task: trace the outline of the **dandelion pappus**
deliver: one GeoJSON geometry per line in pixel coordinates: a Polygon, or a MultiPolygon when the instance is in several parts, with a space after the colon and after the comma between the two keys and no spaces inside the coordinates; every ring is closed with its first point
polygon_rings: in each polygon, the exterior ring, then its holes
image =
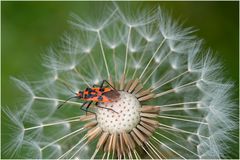
{"type": "Polygon", "coordinates": [[[92,89],[88,87],[84,90],[83,91],[79,91],[76,93],[72,92],[76,95],[74,96],[69,98],[57,107],[59,108],[63,106],[63,104],[64,104],[71,99],[74,98],[80,99],[85,101],[80,108],[81,109],[87,112],[88,112],[88,109],[92,103],[93,102],[95,102],[96,107],[102,108],[114,111],[115,112],[113,109],[104,107],[98,105],[98,103],[112,102],[118,99],[120,95],[118,92],[108,81],[104,80],[103,80],[100,86],[101,87],[95,87],[98,85],[93,85],[92,89]],[[106,83],[112,88],[107,87],[103,87],[104,83],[106,83]],[[86,107],[86,109],[82,108],[85,107],[86,107]]]}

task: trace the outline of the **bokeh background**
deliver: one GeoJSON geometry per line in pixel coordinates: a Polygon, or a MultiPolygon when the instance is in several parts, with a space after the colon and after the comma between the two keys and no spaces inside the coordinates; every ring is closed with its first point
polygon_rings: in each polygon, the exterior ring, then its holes
{"type": "MultiPolygon", "coordinates": [[[[2,106],[7,106],[11,109],[11,106],[18,106],[19,101],[21,98],[21,93],[10,79],[11,76],[23,79],[28,79],[33,80],[42,79],[41,74],[45,70],[41,65],[42,60],[41,56],[46,53],[47,48],[58,41],[62,34],[70,28],[67,21],[71,17],[68,15],[72,12],[79,14],[87,15],[86,11],[95,12],[88,6],[95,5],[100,5],[107,2],[10,2],[1,2],[1,56],[1,94],[2,92],[1,100],[2,106]]],[[[182,18],[185,22],[185,27],[192,26],[199,30],[195,34],[199,37],[204,39],[207,47],[211,47],[220,58],[225,68],[225,72],[224,76],[232,80],[236,83],[236,88],[238,88],[239,76],[239,2],[235,2],[230,2],[133,2],[133,3],[153,6],[158,5],[172,12],[173,18],[182,18]]],[[[238,153],[238,143],[237,143],[232,147],[235,153],[238,153]]],[[[231,158],[238,158],[238,154],[232,154],[231,158]]],[[[235,91],[236,100],[238,98],[237,91],[235,91]]]]}

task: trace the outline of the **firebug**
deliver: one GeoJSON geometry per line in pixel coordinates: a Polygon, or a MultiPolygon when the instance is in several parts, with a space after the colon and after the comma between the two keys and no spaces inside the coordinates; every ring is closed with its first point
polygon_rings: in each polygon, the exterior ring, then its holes
{"type": "Polygon", "coordinates": [[[75,93],[74,92],[75,96],[69,98],[64,102],[57,107],[59,108],[63,106],[63,104],[64,104],[71,99],[74,98],[80,99],[85,101],[80,108],[81,109],[87,112],[90,105],[94,102],[96,102],[95,105],[100,108],[104,108],[110,110],[115,111],[109,108],[106,108],[98,105],[98,103],[112,102],[118,99],[120,95],[119,93],[108,81],[104,80],[103,80],[100,86],[95,85],[91,88],[88,87],[82,91],[77,91],[79,92],[75,93]],[[104,83],[106,83],[111,87],[104,87],[104,83]],[[83,108],[86,107],[86,109],[83,108]]]}

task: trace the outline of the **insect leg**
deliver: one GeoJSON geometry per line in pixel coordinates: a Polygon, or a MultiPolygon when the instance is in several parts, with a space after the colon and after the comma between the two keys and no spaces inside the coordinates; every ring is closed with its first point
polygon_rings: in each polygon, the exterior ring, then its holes
{"type": "Polygon", "coordinates": [[[95,87],[99,87],[99,85],[95,84],[91,86],[95,87]]]}
{"type": "Polygon", "coordinates": [[[104,82],[103,80],[100,85],[95,84],[91,86],[96,87],[100,87],[102,90],[104,82]]]}
{"type": "Polygon", "coordinates": [[[94,112],[88,111],[89,106],[91,105],[92,101],[89,102],[84,102],[80,108],[81,110],[85,111],[87,115],[87,112],[90,112],[90,113],[96,114],[94,112]],[[87,104],[87,106],[85,110],[83,107],[87,104]],[[88,103],[88,104],[87,104],[88,103]]]}
{"type": "Polygon", "coordinates": [[[100,87],[102,90],[105,80],[103,80],[100,86],[100,87]]]}
{"type": "Polygon", "coordinates": [[[102,88],[105,81],[111,88],[113,88],[115,90],[116,90],[107,80],[103,80],[101,84],[100,88],[102,88]]]}
{"type": "Polygon", "coordinates": [[[95,105],[96,105],[96,107],[105,109],[110,110],[118,114],[119,113],[114,110],[110,108],[104,107],[98,105],[98,101],[95,105]]]}
{"type": "Polygon", "coordinates": [[[87,112],[87,110],[83,108],[88,102],[84,102],[81,106],[80,109],[86,112],[87,112]]]}
{"type": "Polygon", "coordinates": [[[103,80],[100,85],[96,85],[95,83],[93,86],[94,87],[99,87],[100,86],[100,89],[102,89],[105,81],[109,86],[115,90],[116,90],[107,80],[103,80]]]}
{"type": "Polygon", "coordinates": [[[105,82],[106,82],[113,88],[106,80],[103,80],[100,85],[98,85],[94,84],[93,87],[100,87],[102,90],[104,83],[105,82]]]}
{"type": "Polygon", "coordinates": [[[84,102],[80,107],[80,109],[84,110],[83,109],[83,108],[85,105],[86,104],[89,102],[84,102]]]}
{"type": "Polygon", "coordinates": [[[91,105],[93,101],[90,101],[87,106],[86,109],[86,114],[87,114],[89,106],[91,105]]]}

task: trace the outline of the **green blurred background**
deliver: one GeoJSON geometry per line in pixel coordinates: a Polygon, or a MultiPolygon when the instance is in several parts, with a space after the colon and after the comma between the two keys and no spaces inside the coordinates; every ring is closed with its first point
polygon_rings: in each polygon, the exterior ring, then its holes
{"type": "MultiPolygon", "coordinates": [[[[11,81],[10,76],[21,78],[27,77],[32,80],[42,79],[41,74],[44,70],[41,64],[41,56],[49,46],[58,41],[63,32],[69,29],[69,25],[67,21],[70,17],[68,13],[72,12],[80,14],[82,13],[82,9],[89,3],[93,5],[100,5],[107,2],[12,2],[1,2],[1,20],[2,24],[1,29],[1,37],[2,55],[1,60],[2,68],[1,77],[2,106],[18,106],[18,97],[21,97],[21,93],[11,81]]],[[[238,84],[239,78],[239,38],[239,3],[231,1],[233,2],[133,2],[137,4],[140,3],[153,6],[160,5],[173,13],[173,17],[178,18],[179,16],[185,20],[186,22],[185,26],[192,26],[199,30],[196,33],[199,37],[204,39],[207,47],[211,47],[221,58],[226,70],[225,76],[238,84]]],[[[238,143],[234,150],[238,151],[238,143]]],[[[236,159],[236,156],[231,155],[236,159]]]]}

